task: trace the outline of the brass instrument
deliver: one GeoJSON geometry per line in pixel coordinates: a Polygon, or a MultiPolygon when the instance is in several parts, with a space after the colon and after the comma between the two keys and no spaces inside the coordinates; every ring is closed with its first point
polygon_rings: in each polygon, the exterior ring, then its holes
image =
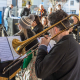
{"type": "MultiPolygon", "coordinates": [[[[41,32],[30,38],[26,40],[21,42],[17,39],[13,39],[12,44],[13,47],[16,52],[16,53],[20,55],[20,54],[24,54],[25,53],[24,48],[28,45],[38,37],[45,33],[52,28],[60,23],[66,28],[66,26],[61,22],[63,21],[71,17],[71,16],[75,16],[78,20],[79,22],[78,16],[76,15],[69,15],[69,16],[58,22],[48,28],[41,32]]],[[[76,23],[72,25],[78,24],[76,23]]]]}
{"type": "MultiPolygon", "coordinates": [[[[12,44],[13,47],[17,54],[22,55],[23,55],[27,52],[25,52],[25,47],[28,45],[38,37],[45,33],[52,28],[61,23],[65,28],[65,29],[61,31],[57,34],[50,39],[52,39],[61,33],[72,27],[78,23],[79,21],[79,19],[77,15],[71,14],[73,15],[70,15],[67,17],[61,20],[48,28],[43,31],[28,39],[24,41],[22,41],[22,42],[17,39],[13,39],[12,44]],[[73,16],[77,18],[77,22],[72,24],[68,27],[65,26],[62,22],[65,20],[70,18],[71,17],[73,16]]],[[[12,66],[10,67],[6,70],[4,68],[3,74],[6,72],[18,63],[22,61],[24,58],[23,59],[19,61],[12,66]]],[[[28,54],[25,58],[32,53],[32,52],[28,54]]],[[[38,45],[38,44],[37,43],[37,45],[38,45]]],[[[29,48],[29,50],[30,50],[30,49],[29,48]]]]}

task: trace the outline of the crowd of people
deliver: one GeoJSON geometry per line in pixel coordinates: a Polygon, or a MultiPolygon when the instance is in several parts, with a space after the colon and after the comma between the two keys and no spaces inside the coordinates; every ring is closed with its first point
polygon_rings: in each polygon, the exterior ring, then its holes
{"type": "MultiPolygon", "coordinates": [[[[14,6],[11,4],[10,6],[5,9],[4,14],[4,19],[3,17],[4,21],[4,26],[6,30],[7,32],[9,27],[8,24],[8,18],[10,17],[14,17],[14,12],[13,14],[12,10],[14,6]]],[[[36,12],[36,15],[38,15],[40,20],[41,20],[43,16],[47,16],[53,12],[53,8],[51,7],[48,8],[48,12],[46,9],[45,10],[43,4],[41,4],[40,3],[39,8],[36,12]]],[[[29,16],[27,15],[31,14],[31,9],[30,11],[31,4],[29,0],[26,5],[26,7],[22,8],[22,9],[19,14],[20,14],[20,17],[25,16],[29,16]]],[[[61,5],[59,3],[58,5],[54,11],[61,9],[61,5]]]]}
{"type": "MultiPolygon", "coordinates": [[[[52,39],[57,43],[52,47],[51,48],[51,49],[48,53],[47,48],[48,44],[49,46],[50,38],[52,37],[59,33],[60,31],[65,29],[65,27],[61,25],[63,24],[59,24],[55,26],[54,27],[44,34],[47,38],[47,40],[45,37],[40,39],[42,40],[41,41],[38,49],[37,56],[35,63],[35,72],[37,77],[42,79],[43,80],[80,80],[80,75],[79,77],[80,71],[80,46],[78,42],[73,38],[72,34],[68,33],[71,32],[73,32],[69,30],[69,29],[63,32],[54,38],[52,39]]],[[[54,24],[68,16],[68,14],[61,9],[61,5],[59,3],[58,7],[55,12],[52,12],[52,8],[50,6],[48,12],[49,10],[48,16],[47,13],[42,4],[41,4],[39,9],[37,13],[37,15],[35,15],[31,14],[30,9],[30,4],[31,6],[30,2],[28,2],[26,8],[23,9],[21,15],[21,19],[19,20],[18,27],[20,31],[14,35],[16,36],[20,36],[22,41],[26,40],[31,37],[39,33],[45,29],[46,29],[54,24]]],[[[30,48],[37,43],[38,43],[38,41],[36,38],[30,45],[25,48],[26,51],[30,48]]],[[[66,25],[66,28],[68,28],[70,24],[69,20],[66,20],[62,22],[66,25]]],[[[6,18],[6,21],[8,16],[3,19],[5,20],[6,18]]],[[[6,26],[5,25],[7,31],[7,24],[6,26]]],[[[42,33],[41,37],[44,35],[42,33]]]]}

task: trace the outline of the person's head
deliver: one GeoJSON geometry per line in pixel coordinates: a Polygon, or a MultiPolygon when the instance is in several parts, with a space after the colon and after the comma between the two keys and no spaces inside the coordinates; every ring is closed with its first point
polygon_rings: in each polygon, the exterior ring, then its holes
{"type": "Polygon", "coordinates": [[[34,16],[31,14],[28,16],[24,16],[20,19],[19,19],[18,23],[18,27],[20,31],[22,31],[25,35],[27,30],[27,29],[31,29],[31,24],[34,20],[34,16]]]}
{"type": "Polygon", "coordinates": [[[41,21],[43,26],[46,26],[48,23],[47,17],[45,16],[43,17],[42,17],[41,21]]]}
{"type": "Polygon", "coordinates": [[[9,7],[12,9],[13,7],[13,5],[11,3],[9,7]]]}
{"type": "Polygon", "coordinates": [[[26,5],[27,8],[29,9],[31,6],[30,1],[28,1],[26,5]]]}
{"type": "Polygon", "coordinates": [[[49,7],[48,10],[49,14],[53,13],[52,12],[52,7],[49,7]]]}
{"type": "Polygon", "coordinates": [[[40,21],[39,17],[40,16],[34,15],[35,18],[32,24],[30,24],[34,27],[40,23],[40,21]]]}
{"type": "Polygon", "coordinates": [[[61,8],[61,4],[58,4],[57,9],[58,10],[62,9],[61,8]]]}
{"type": "MultiPolygon", "coordinates": [[[[49,22],[48,26],[51,26],[56,23],[68,16],[67,13],[66,14],[63,10],[59,10],[55,12],[54,12],[48,16],[48,21],[49,19],[48,23],[49,22]]],[[[59,24],[55,26],[51,29],[50,30],[51,37],[52,37],[61,31],[65,29],[65,28],[60,22],[59,24]]],[[[56,41],[58,41],[58,38],[62,36],[70,34],[69,33],[69,31],[67,30],[63,32],[53,39],[56,41]]],[[[66,27],[69,27],[70,23],[69,24],[69,19],[67,19],[62,22],[66,27]]]]}
{"type": "Polygon", "coordinates": [[[44,9],[43,5],[41,3],[39,7],[40,9],[40,10],[44,9]]]}
{"type": "Polygon", "coordinates": [[[76,23],[77,23],[78,20],[77,19],[74,15],[72,18],[75,24],[76,23]]]}

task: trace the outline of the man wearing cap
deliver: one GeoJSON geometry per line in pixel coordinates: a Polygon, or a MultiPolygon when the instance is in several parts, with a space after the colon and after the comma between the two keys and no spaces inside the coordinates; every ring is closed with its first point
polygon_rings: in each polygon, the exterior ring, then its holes
{"type": "Polygon", "coordinates": [[[21,13],[21,17],[24,16],[29,16],[27,15],[31,14],[30,7],[31,5],[29,0],[26,5],[26,8],[23,8],[22,12],[21,13]]]}

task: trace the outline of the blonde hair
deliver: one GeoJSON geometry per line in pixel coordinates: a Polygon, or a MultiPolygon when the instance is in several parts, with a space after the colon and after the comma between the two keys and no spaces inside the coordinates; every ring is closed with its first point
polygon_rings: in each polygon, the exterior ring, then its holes
{"type": "Polygon", "coordinates": [[[21,30],[24,34],[26,40],[27,37],[28,39],[27,29],[26,29],[21,26],[22,27],[21,30]]]}

